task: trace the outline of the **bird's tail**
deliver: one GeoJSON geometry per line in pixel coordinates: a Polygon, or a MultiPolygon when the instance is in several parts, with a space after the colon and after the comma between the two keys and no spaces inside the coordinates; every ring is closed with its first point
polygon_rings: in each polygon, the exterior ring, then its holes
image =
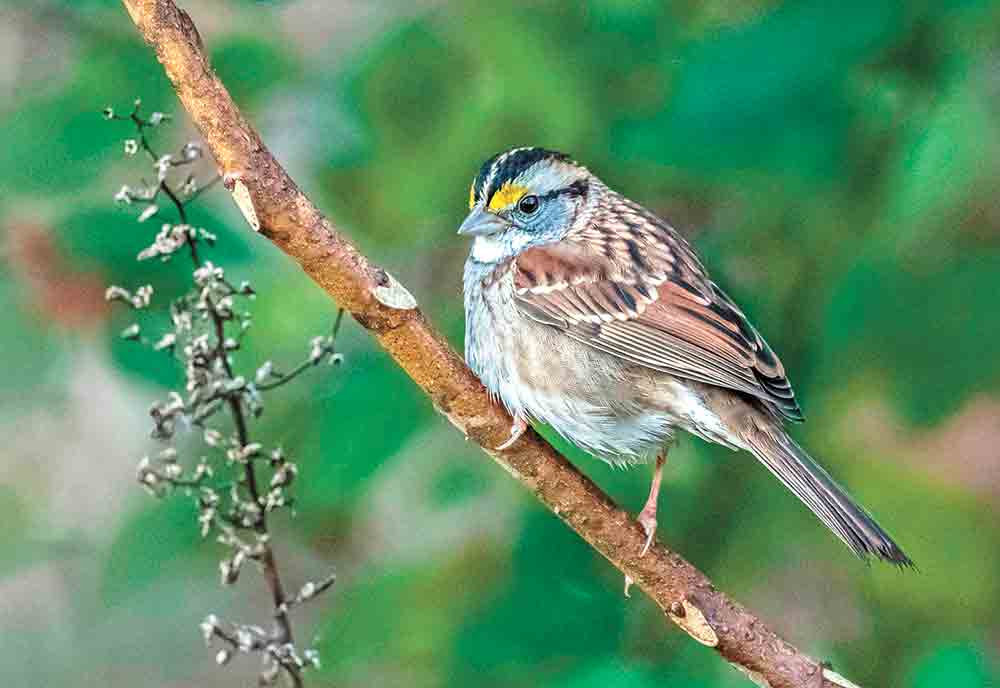
{"type": "Polygon", "coordinates": [[[744,438],[751,452],[825,524],[863,560],[872,555],[902,567],[914,567],[912,561],[864,508],[859,505],[842,487],[797,444],[783,431],[757,430],[744,438]]]}

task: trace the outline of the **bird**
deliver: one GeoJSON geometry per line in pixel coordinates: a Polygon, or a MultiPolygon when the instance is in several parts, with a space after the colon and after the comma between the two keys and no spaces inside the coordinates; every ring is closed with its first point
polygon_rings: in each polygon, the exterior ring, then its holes
{"type": "Polygon", "coordinates": [[[492,156],[481,165],[469,189],[469,212],[457,232],[473,240],[463,273],[466,361],[495,400],[499,400],[514,418],[509,438],[495,450],[509,449],[532,423],[544,423],[571,443],[617,468],[655,461],[648,497],[636,519],[647,537],[639,556],[646,555],[656,533],[658,499],[666,457],[680,430],[712,443],[752,454],[862,560],[880,559],[904,568],[915,565],[892,538],[788,433],[785,424],[805,420],[781,361],[736,303],[713,281],[695,250],[667,221],[611,188],[568,155],[541,147],[517,147],[492,156]]]}

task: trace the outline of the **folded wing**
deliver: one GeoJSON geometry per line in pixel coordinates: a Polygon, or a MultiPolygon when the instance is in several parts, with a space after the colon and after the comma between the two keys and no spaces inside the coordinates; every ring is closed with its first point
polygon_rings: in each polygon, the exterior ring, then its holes
{"type": "Polygon", "coordinates": [[[518,256],[513,267],[516,304],[527,317],[560,329],[569,336],[626,361],[680,377],[742,392],[755,397],[784,418],[802,421],[802,414],[779,359],[735,304],[708,277],[692,248],[664,222],[634,202],[616,195],[613,204],[581,230],[577,230],[558,243],[529,249],[518,256]]]}

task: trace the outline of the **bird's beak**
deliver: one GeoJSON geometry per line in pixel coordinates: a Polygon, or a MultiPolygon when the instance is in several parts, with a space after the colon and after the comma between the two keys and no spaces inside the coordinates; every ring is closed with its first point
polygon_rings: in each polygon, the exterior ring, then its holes
{"type": "Polygon", "coordinates": [[[507,228],[507,223],[495,214],[488,212],[481,207],[475,207],[463,222],[458,230],[458,235],[469,236],[486,236],[495,234],[507,228]]]}

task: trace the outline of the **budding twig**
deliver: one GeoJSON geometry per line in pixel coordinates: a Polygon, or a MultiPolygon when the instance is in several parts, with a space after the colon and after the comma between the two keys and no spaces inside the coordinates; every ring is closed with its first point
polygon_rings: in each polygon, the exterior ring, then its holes
{"type": "MultiPolygon", "coordinates": [[[[173,443],[180,429],[197,426],[208,449],[225,449],[225,464],[202,455],[192,468],[186,468],[173,445],[164,449],[153,459],[144,456],[137,468],[137,480],[152,495],[162,498],[178,490],[193,497],[198,505],[198,527],[203,537],[216,532],[216,540],[229,550],[218,566],[222,585],[236,584],[244,565],[251,561],[260,571],[273,603],[273,622],[269,631],[258,625],[224,623],[212,614],[201,624],[207,643],[215,639],[226,645],[216,653],[216,662],[226,665],[234,653],[259,654],[264,658],[259,684],[271,685],[283,675],[292,686],[303,686],[303,671],[320,663],[314,649],[296,648],[290,610],[333,586],[334,576],[302,585],[295,594],[287,595],[276,556],[268,516],[275,510],[289,507],[293,501],[290,491],[299,471],[279,447],[266,452],[260,443],[251,440],[249,421],[263,413],[262,394],[297,378],[302,372],[323,362],[338,363],[343,359],[336,349],[336,338],[343,316],[339,311],[331,334],[312,339],[306,360],[283,374],[269,360],[259,367],[252,382],[236,372],[233,358],[251,324],[250,314],[240,307],[257,295],[247,281],[235,287],[220,266],[202,259],[200,247],[214,245],[216,235],[188,223],[187,205],[219,181],[218,175],[199,187],[196,174],[190,171],[178,186],[171,172],[201,160],[201,146],[187,142],[177,154],[158,155],[151,141],[151,130],[170,118],[160,112],[144,118],[138,99],[128,115],[118,115],[110,108],[105,111],[106,118],[130,122],[136,133],[124,143],[126,156],[143,152],[157,173],[156,185],[123,186],[114,199],[120,204],[145,206],[136,217],[139,222],[163,215],[157,199],[166,197],[176,216],[176,223],[164,222],[151,244],[136,256],[140,261],[155,257],[168,261],[185,248],[193,266],[191,289],[170,304],[173,329],[149,340],[137,322],[124,329],[121,336],[181,358],[186,380],[183,392],[173,391],[150,408],[154,438],[173,443]],[[235,432],[227,436],[212,425],[217,414],[227,412],[235,432]]],[[[108,288],[105,297],[140,310],[150,307],[154,290],[147,284],[133,291],[115,285],[108,288]]]]}

